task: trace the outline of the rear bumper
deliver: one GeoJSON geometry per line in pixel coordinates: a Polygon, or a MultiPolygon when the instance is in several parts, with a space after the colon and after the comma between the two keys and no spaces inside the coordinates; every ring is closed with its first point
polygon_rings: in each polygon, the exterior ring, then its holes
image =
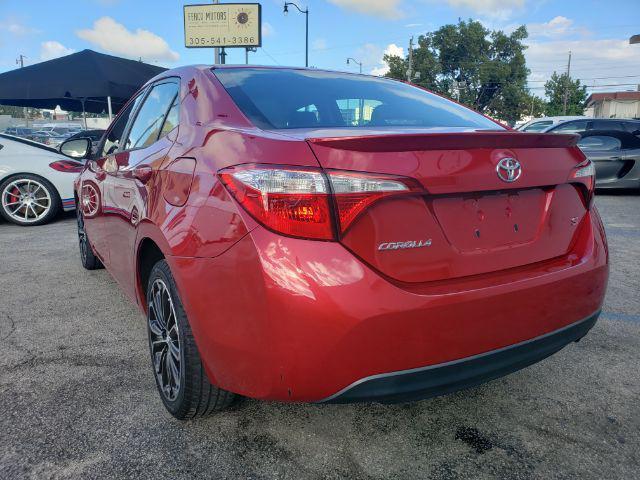
{"type": "Polygon", "coordinates": [[[339,392],[321,401],[321,403],[350,403],[370,401],[384,403],[393,403],[411,401],[442,395],[490,381],[529,366],[557,352],[570,343],[581,340],[595,324],[600,310],[587,318],[560,329],[521,343],[462,359],[441,364],[409,370],[371,376],[355,382],[339,392]]]}
{"type": "MultiPolygon", "coordinates": [[[[532,357],[508,360],[508,368],[493,364],[481,371],[467,365],[487,352],[495,353],[559,332],[601,310],[608,278],[608,256],[604,231],[595,207],[580,226],[573,250],[565,257],[493,274],[428,284],[395,284],[382,277],[338,243],[310,241],[284,237],[257,227],[224,253],[214,258],[167,257],[186,311],[208,376],[215,385],[248,397],[273,400],[316,402],[333,398],[367,379],[382,378],[393,372],[425,371],[459,363],[465,365],[460,387],[452,377],[443,380],[441,385],[408,387],[422,396],[445,385],[441,393],[486,381],[535,362],[572,340],[558,337],[559,346],[532,353],[532,357]]],[[[339,401],[349,401],[352,396],[368,396],[374,382],[354,390],[339,401]]],[[[454,372],[449,368],[440,372],[454,372]]]]}

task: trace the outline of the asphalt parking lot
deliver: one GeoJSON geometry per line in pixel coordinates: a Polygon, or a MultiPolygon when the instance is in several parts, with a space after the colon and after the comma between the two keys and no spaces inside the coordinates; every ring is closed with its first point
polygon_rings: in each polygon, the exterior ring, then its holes
{"type": "Polygon", "coordinates": [[[150,368],[144,319],[120,292],[106,271],[85,272],[78,259],[74,218],[68,215],[48,226],[25,228],[0,223],[0,479],[27,478],[354,478],[382,479],[393,478],[538,478],[629,479],[640,475],[640,195],[599,195],[596,201],[607,227],[612,258],[611,278],[603,315],[588,337],[535,366],[477,388],[444,397],[403,405],[306,405],[243,401],[232,410],[203,420],[179,422],[166,413],[157,395],[150,368]]]}

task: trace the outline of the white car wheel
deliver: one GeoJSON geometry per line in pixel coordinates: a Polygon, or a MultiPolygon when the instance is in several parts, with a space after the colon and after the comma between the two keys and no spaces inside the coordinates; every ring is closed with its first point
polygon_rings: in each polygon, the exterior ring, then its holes
{"type": "Polygon", "coordinates": [[[46,180],[35,175],[25,174],[6,179],[0,186],[1,215],[9,221],[19,225],[39,225],[47,222],[58,213],[60,206],[60,198],[54,187],[46,180]]]}

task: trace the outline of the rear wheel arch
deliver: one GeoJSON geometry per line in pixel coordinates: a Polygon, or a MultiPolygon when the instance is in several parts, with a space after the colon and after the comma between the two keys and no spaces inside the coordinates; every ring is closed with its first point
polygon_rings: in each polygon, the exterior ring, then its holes
{"type": "Polygon", "coordinates": [[[146,311],[146,297],[148,282],[151,272],[155,264],[159,261],[167,257],[153,239],[146,237],[140,241],[137,252],[136,259],[136,268],[138,291],[138,297],[141,304],[146,311]]]}

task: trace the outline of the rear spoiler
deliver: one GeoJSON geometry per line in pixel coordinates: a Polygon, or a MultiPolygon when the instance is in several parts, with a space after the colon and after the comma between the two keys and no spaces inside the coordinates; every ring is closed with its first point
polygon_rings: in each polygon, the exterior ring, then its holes
{"type": "Polygon", "coordinates": [[[580,137],[572,134],[554,134],[526,133],[511,131],[477,131],[473,132],[439,133],[409,134],[392,134],[339,137],[311,138],[306,139],[311,144],[324,147],[345,150],[368,152],[390,152],[436,150],[450,150],[476,148],[560,148],[575,147],[580,137]]]}

